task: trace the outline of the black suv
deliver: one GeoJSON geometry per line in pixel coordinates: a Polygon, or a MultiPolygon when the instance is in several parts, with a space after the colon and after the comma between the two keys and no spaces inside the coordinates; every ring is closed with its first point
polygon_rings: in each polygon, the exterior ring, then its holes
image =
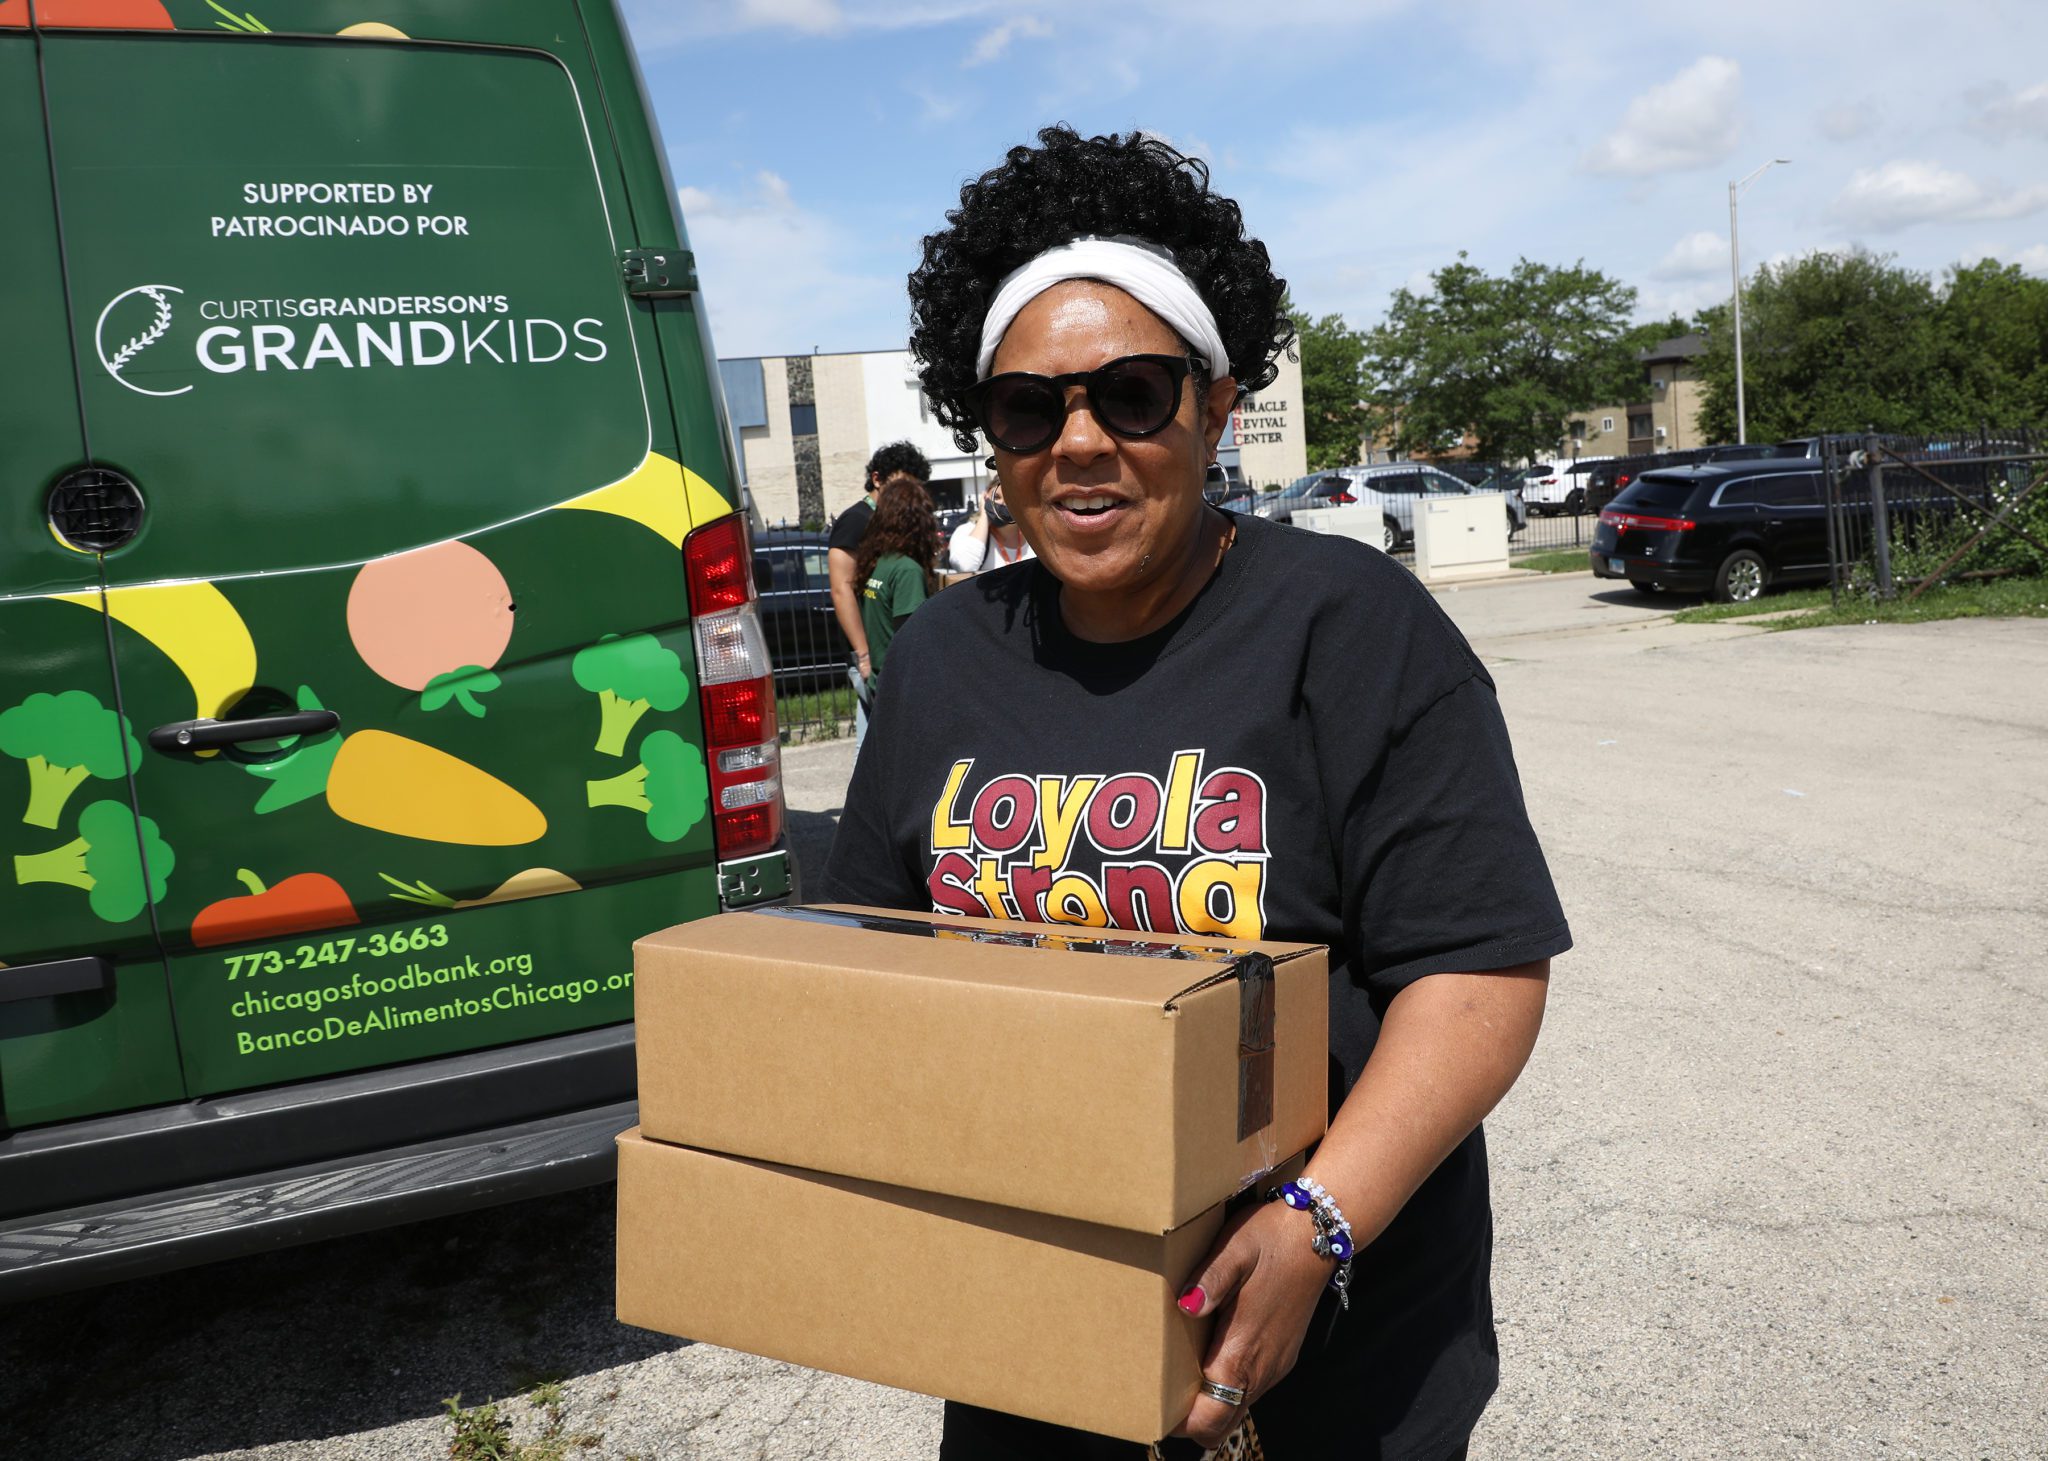
{"type": "Polygon", "coordinates": [[[1591,568],[1598,578],[1625,579],[1640,591],[1706,592],[1720,602],[1750,602],[1774,585],[1828,580],[1830,562],[1822,477],[1818,464],[1782,459],[1739,461],[1651,471],[1635,478],[1600,514],[1590,550],[1591,568]]]}
{"type": "Polygon", "coordinates": [[[833,612],[827,567],[827,534],[792,528],[769,528],[754,536],[753,561],[760,618],[775,673],[777,693],[785,695],[831,690],[846,684],[851,647],[833,612]]]}

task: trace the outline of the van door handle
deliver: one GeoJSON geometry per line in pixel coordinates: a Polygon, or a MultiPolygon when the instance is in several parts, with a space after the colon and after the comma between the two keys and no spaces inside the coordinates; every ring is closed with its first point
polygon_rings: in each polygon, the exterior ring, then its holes
{"type": "Polygon", "coordinates": [[[338,713],[322,709],[227,721],[203,719],[166,724],[149,731],[147,739],[152,749],[170,753],[199,751],[255,740],[267,740],[318,734],[335,729],[339,723],[338,713]]]}

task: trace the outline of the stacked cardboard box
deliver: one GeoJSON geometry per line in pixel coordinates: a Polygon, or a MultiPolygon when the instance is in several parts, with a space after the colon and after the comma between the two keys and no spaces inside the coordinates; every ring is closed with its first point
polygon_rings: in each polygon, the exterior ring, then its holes
{"type": "Polygon", "coordinates": [[[1141,1442],[1177,1425],[1194,1397],[1206,1334],[1174,1301],[1222,1227],[1225,1200],[1310,1145],[1324,1130],[1327,1096],[1326,951],[1298,945],[1155,936],[856,909],[793,909],[723,915],[654,934],[635,945],[641,1127],[620,1137],[618,1312],[623,1322],[1141,1442]]]}

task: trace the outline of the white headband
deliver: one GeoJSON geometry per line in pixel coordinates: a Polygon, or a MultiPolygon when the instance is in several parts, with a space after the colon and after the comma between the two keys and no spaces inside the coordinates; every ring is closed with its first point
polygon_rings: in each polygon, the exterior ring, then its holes
{"type": "Polygon", "coordinates": [[[1078,279],[1100,280],[1124,291],[1170,326],[1208,363],[1212,379],[1230,376],[1230,361],[1212,312],[1166,250],[1137,238],[1084,237],[1042,253],[1011,273],[998,286],[983,324],[976,376],[986,378],[1001,339],[1023,307],[1055,283],[1078,279]]]}

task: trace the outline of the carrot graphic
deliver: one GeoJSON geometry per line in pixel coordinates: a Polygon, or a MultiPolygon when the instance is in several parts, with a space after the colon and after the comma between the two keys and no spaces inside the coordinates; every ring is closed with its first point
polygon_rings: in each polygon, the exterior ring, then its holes
{"type": "MultiPolygon", "coordinates": [[[[334,732],[311,738],[282,760],[245,766],[251,774],[273,783],[255,805],[261,815],[324,793],[330,809],[340,818],[377,831],[428,841],[481,846],[510,846],[536,841],[546,833],[546,817],[530,799],[488,772],[434,747],[384,730],[365,730],[343,737],[334,732]]],[[[297,698],[301,709],[323,708],[309,687],[300,687],[297,698]]]]}

